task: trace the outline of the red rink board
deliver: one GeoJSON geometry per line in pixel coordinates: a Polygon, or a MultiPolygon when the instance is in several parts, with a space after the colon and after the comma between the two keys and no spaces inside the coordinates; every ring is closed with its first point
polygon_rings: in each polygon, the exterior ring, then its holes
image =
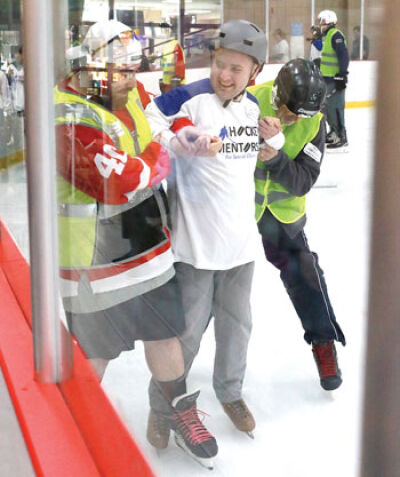
{"type": "Polygon", "coordinates": [[[34,380],[32,334],[31,329],[30,282],[29,266],[4,225],[0,220],[1,233],[0,240],[0,356],[0,363],[7,385],[35,471],[39,477],[69,477],[73,475],[85,477],[155,477],[153,473],[133,439],[115,411],[101,387],[92,368],[77,344],[74,342],[73,378],[60,384],[43,384],[34,380]]]}

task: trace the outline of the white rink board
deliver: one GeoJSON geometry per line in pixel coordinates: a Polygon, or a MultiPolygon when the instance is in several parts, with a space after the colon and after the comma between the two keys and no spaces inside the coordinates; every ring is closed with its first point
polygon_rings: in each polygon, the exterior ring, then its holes
{"type": "MultiPolygon", "coordinates": [[[[351,61],[349,68],[349,79],[346,91],[346,101],[374,101],[376,93],[375,89],[377,69],[377,62],[373,61],[351,61]]],[[[162,74],[161,70],[152,72],[140,73],[136,76],[145,86],[148,91],[156,95],[160,93],[158,84],[162,74]]],[[[260,74],[257,78],[256,82],[261,83],[268,80],[273,80],[282,66],[282,64],[266,64],[260,74]]],[[[195,68],[193,69],[187,69],[186,74],[188,83],[205,78],[209,76],[209,68],[195,68]]]]}

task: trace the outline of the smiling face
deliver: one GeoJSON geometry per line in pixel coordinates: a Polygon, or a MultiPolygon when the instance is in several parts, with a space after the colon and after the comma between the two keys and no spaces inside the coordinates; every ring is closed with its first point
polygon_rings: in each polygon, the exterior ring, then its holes
{"type": "Polygon", "coordinates": [[[258,68],[253,59],[246,55],[232,50],[220,48],[216,51],[211,68],[210,76],[211,84],[216,95],[222,101],[232,100],[244,90],[252,78],[256,73],[258,68]]]}

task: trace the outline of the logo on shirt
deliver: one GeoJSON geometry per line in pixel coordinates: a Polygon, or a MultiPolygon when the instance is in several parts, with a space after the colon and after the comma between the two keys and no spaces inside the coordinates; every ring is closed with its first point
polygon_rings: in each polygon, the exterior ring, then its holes
{"type": "Polygon", "coordinates": [[[226,126],[223,126],[223,128],[221,128],[221,130],[219,134],[219,136],[223,142],[226,138],[227,139],[231,142],[234,143],[234,142],[229,136],[228,131],[226,126]]]}
{"type": "Polygon", "coordinates": [[[224,154],[227,159],[237,159],[249,157],[253,157],[254,153],[258,151],[258,130],[257,126],[224,126],[221,129],[219,136],[223,142],[223,146],[220,152],[224,154]]]}

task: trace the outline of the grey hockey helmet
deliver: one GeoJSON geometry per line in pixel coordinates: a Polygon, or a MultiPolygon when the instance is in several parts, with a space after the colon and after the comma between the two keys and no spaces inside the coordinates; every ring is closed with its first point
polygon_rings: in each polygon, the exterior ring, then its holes
{"type": "Polygon", "coordinates": [[[267,47],[267,41],[266,36],[263,30],[253,23],[243,20],[232,20],[220,26],[218,47],[224,48],[236,51],[252,57],[259,65],[263,65],[266,59],[267,47]]]}
{"type": "Polygon", "coordinates": [[[298,58],[288,62],[281,68],[275,80],[272,98],[273,106],[278,108],[284,104],[293,113],[302,117],[311,117],[318,113],[325,98],[326,92],[326,85],[319,69],[313,62],[304,59],[298,58]]]}

